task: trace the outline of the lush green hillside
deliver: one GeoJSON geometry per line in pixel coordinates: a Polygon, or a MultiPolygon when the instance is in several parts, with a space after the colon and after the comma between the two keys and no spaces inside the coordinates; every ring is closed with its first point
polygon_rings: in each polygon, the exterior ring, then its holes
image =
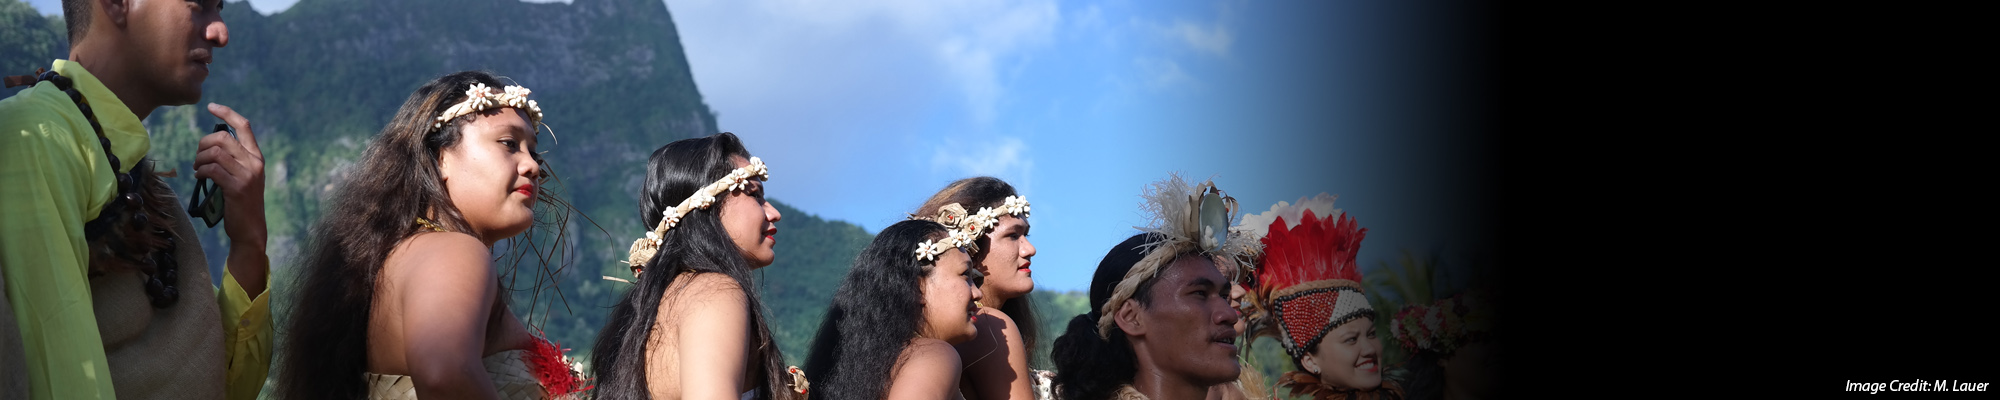
{"type": "MultiPolygon", "coordinates": [[[[67,53],[68,44],[61,17],[45,16],[26,3],[18,0],[0,0],[0,75],[27,75],[37,68],[47,68],[50,60],[58,58],[67,53]]],[[[10,95],[21,88],[11,88],[0,91],[0,95],[10,95]]]]}
{"type": "MultiPolygon", "coordinates": [[[[219,51],[202,101],[228,104],[252,119],[267,160],[267,201],[276,286],[291,282],[290,260],[322,208],[319,200],[343,180],[348,166],[411,90],[436,76],[465,69],[487,69],[510,77],[533,90],[557,139],[542,144],[563,185],[549,188],[596,223],[574,216],[565,230],[563,271],[554,277],[560,290],[527,291],[536,282],[532,269],[511,273],[516,313],[584,360],[613,300],[630,286],[600,276],[628,277],[630,273],[620,262],[629,243],[644,231],[637,216],[636,197],[646,154],[672,140],[714,133],[715,119],[693,83],[668,9],[658,0],[576,0],[571,4],[522,3],[515,0],[303,0],[282,13],[264,17],[237,2],[224,10],[233,43],[219,51]]],[[[755,273],[778,342],[792,364],[801,364],[832,294],[856,255],[873,237],[855,224],[822,218],[774,200],[785,216],[777,263],[755,273]]],[[[68,52],[60,18],[45,18],[18,0],[0,0],[0,74],[25,74],[68,52]]],[[[152,157],[178,169],[182,177],[168,179],[183,194],[193,186],[189,168],[196,140],[215,119],[193,105],[158,109],[147,122],[154,140],[152,157]]],[[[1043,291],[1033,294],[1043,332],[1033,359],[1036,367],[1046,369],[1049,344],[1063,332],[1070,318],[1087,310],[1085,294],[1043,291]]],[[[223,254],[221,229],[199,228],[208,244],[212,270],[219,269],[223,254]]],[[[291,298],[280,295],[274,308],[281,327],[291,298]]],[[[552,251],[553,243],[543,239],[538,247],[552,251]]]]}

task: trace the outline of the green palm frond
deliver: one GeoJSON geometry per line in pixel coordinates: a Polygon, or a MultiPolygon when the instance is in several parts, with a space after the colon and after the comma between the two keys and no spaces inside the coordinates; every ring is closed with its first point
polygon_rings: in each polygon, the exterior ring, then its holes
{"type": "Polygon", "coordinates": [[[1438,257],[1419,257],[1409,250],[1404,250],[1396,263],[1384,261],[1376,272],[1368,275],[1365,279],[1375,303],[1380,304],[1385,307],[1382,311],[1392,312],[1404,305],[1427,304],[1435,300],[1433,286],[1436,277],[1438,257]],[[1381,297],[1385,291],[1394,291],[1396,301],[1390,301],[1385,297],[1381,297]]]}

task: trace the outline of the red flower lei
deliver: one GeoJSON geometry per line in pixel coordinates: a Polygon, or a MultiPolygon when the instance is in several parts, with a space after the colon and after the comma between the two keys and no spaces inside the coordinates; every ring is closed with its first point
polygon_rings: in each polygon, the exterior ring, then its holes
{"type": "Polygon", "coordinates": [[[560,349],[542,337],[536,336],[529,351],[522,356],[534,375],[551,397],[559,396],[588,390],[595,386],[585,386],[586,380],[576,374],[568,363],[564,360],[562,352],[568,349],[560,349]]]}

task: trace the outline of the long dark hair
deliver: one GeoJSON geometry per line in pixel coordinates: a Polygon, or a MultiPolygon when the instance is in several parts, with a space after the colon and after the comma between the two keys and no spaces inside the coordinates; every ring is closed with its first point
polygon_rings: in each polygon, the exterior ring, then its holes
{"type": "MultiPolygon", "coordinates": [[[[976,212],[983,207],[998,208],[1004,204],[1007,197],[1018,195],[1016,189],[1006,182],[994,177],[976,177],[958,180],[948,185],[930,198],[914,214],[920,216],[935,215],[939,209],[946,205],[955,203],[959,204],[969,212],[976,212]]],[[[1027,349],[1034,350],[1038,339],[1040,324],[1034,310],[1034,305],[1029,294],[1005,302],[999,309],[1014,321],[1027,349]]],[[[976,248],[971,255],[975,267],[980,266],[991,247],[989,238],[982,235],[975,238],[976,248]]]]}
{"type": "MultiPolygon", "coordinates": [[[[755,374],[749,381],[764,398],[792,397],[781,351],[772,339],[757,292],[751,289],[750,266],[737,245],[730,238],[719,217],[720,206],[693,210],[662,235],[659,250],[644,266],[643,272],[611,311],[592,351],[592,363],[597,375],[592,396],[597,399],[649,399],[646,377],[646,346],[661,302],[682,272],[716,273],[728,276],[744,289],[755,334],[753,357],[749,362],[755,374]]],[[[731,157],[751,157],[735,134],[723,133],[711,136],[674,141],[653,152],[647,165],[647,175],[640,198],[642,225],[649,230],[657,226],[664,213],[708,185],[734,171],[731,157]]]]}
{"type": "Polygon", "coordinates": [[[885,397],[892,372],[904,349],[917,337],[924,318],[922,282],[935,268],[935,263],[916,259],[913,251],[921,242],[944,239],[949,233],[946,227],[935,222],[920,220],[905,220],[883,229],[859,255],[837,291],[812,344],[805,370],[812,387],[810,399],[879,399],[885,397]]]}
{"type": "MultiPolygon", "coordinates": [[[[277,397],[289,399],[348,399],[365,397],[369,323],[383,262],[396,244],[418,232],[414,219],[424,216],[450,231],[471,232],[443,185],[438,164],[441,152],[460,143],[462,127],[482,112],[449,120],[442,129],[432,130],[435,118],[445,108],[464,100],[466,88],[476,83],[498,88],[504,85],[498,77],[483,71],[464,71],[436,78],[415,90],[355,163],[315,224],[299,265],[300,274],[290,289],[295,294],[277,378],[277,397]]],[[[538,201],[548,205],[558,201],[541,194],[538,201]]],[[[549,175],[545,173],[536,177],[538,187],[549,175]]],[[[505,295],[498,298],[504,308],[505,295]]]]}
{"type": "MultiPolygon", "coordinates": [[[[1103,318],[1113,318],[1100,312],[1124,276],[1147,255],[1145,244],[1159,239],[1156,234],[1142,233],[1133,236],[1113,247],[1102,260],[1095,272],[1090,287],[1089,312],[1072,318],[1065,333],[1054,340],[1051,358],[1058,372],[1053,380],[1056,398],[1067,400],[1095,400],[1109,398],[1120,385],[1131,383],[1137,371],[1137,356],[1123,331],[1114,324],[1108,338],[1099,336],[1098,323],[1103,318]]],[[[1149,307],[1151,290],[1157,279],[1145,279],[1136,287],[1131,299],[1149,307]]]]}

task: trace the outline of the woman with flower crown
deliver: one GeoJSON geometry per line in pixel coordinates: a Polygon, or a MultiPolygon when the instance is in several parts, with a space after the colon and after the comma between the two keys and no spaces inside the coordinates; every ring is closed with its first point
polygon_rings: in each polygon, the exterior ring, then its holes
{"type": "Polygon", "coordinates": [[[975,235],[929,221],[914,220],[899,222],[883,229],[859,255],[839,287],[815,337],[806,369],[815,386],[810,394],[812,399],[962,399],[959,382],[962,360],[952,345],[972,340],[980,329],[973,323],[980,317],[975,303],[983,295],[973,283],[979,274],[963,246],[975,235]]]}
{"type": "Polygon", "coordinates": [[[328,202],[302,255],[277,384],[278,397],[289,399],[541,399],[579,391],[579,380],[554,346],[535,336],[509,311],[493,260],[493,245],[534,227],[536,203],[560,204],[537,190],[547,179],[546,166],[535,151],[542,111],[524,87],[506,86],[492,74],[469,70],[440,77],[416,89],[353,166],[357,169],[328,202]]]}
{"type": "Polygon", "coordinates": [[[672,142],[653,152],[646,166],[646,177],[640,197],[641,216],[649,231],[632,245],[627,262],[633,271],[632,288],[614,305],[593,349],[592,362],[598,378],[592,396],[598,399],[783,399],[803,397],[808,388],[796,368],[785,368],[748,273],[774,263],[777,225],[782,216],[764,197],[766,165],[747,151],[735,134],[721,134],[672,142]]]}
{"type": "Polygon", "coordinates": [[[983,276],[979,285],[983,299],[979,302],[978,337],[955,346],[966,363],[961,385],[966,398],[976,400],[1049,399],[1048,375],[1029,369],[1030,353],[1037,339],[1039,326],[1028,294],[1035,288],[1030,267],[1037,250],[1029,241],[1029,204],[1008,183],[993,177],[974,177],[953,182],[932,196],[913,214],[913,218],[934,221],[968,233],[971,239],[965,246],[976,268],[983,276]]]}

